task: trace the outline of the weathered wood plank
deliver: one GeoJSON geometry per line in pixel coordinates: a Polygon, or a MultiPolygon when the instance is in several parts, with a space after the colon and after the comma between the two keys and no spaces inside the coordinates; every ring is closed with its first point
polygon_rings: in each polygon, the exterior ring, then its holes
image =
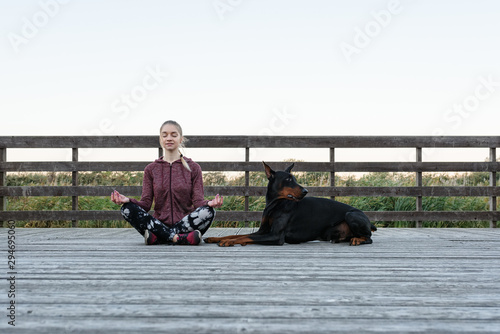
{"type": "MultiPolygon", "coordinates": [[[[301,162],[295,164],[294,171],[299,172],[496,172],[500,171],[500,162],[380,162],[301,162]]],[[[143,171],[146,166],[149,162],[89,162],[81,161],[77,162],[63,161],[61,162],[5,162],[0,164],[0,171],[9,172],[30,172],[41,171],[60,172],[83,171],[143,171]]],[[[204,172],[212,171],[263,172],[262,162],[206,162],[200,161],[198,162],[204,172]]],[[[275,170],[282,170],[289,166],[290,162],[268,162],[275,170]]]]}
{"type": "MultiPolygon", "coordinates": [[[[145,246],[141,236],[133,229],[18,229],[16,233],[18,265],[16,277],[16,328],[9,327],[5,318],[0,323],[1,333],[135,333],[139,332],[256,333],[298,333],[367,332],[390,333],[497,333],[500,326],[500,286],[497,281],[500,271],[500,231],[488,229],[379,229],[373,236],[374,244],[357,247],[319,242],[277,247],[253,245],[222,248],[212,244],[196,246],[145,246]]],[[[210,229],[206,236],[249,233],[250,229],[210,229]]],[[[0,263],[1,278],[5,280],[6,262],[0,263]]],[[[6,231],[0,229],[0,240],[6,239],[6,231]]],[[[9,301],[4,294],[0,299],[3,305],[9,301]]]]}
{"type": "Polygon", "coordinates": [[[371,221],[445,221],[476,221],[497,220],[500,216],[500,212],[482,211],[420,211],[416,212],[396,211],[391,212],[389,211],[367,211],[365,212],[371,221]]]}
{"type": "Polygon", "coordinates": [[[57,162],[10,162],[2,163],[0,167],[0,171],[15,172],[62,172],[85,171],[143,171],[144,169],[151,161],[147,162],[93,162],[81,161],[77,162],[67,161],[61,161],[57,162]]]}
{"type": "MultiPolygon", "coordinates": [[[[197,136],[189,136],[189,147],[225,147],[229,148],[240,147],[266,147],[329,148],[333,147],[342,148],[377,148],[396,147],[400,148],[413,147],[449,147],[453,148],[468,147],[500,147],[500,136],[367,136],[197,136]]],[[[15,148],[71,148],[75,147],[84,148],[128,148],[159,147],[158,136],[33,136],[29,137],[7,136],[0,136],[0,147],[15,148]]]]}
{"type": "MultiPolygon", "coordinates": [[[[500,220],[500,211],[421,211],[417,212],[407,211],[365,211],[370,220],[374,222],[381,221],[434,221],[477,221],[500,220]]],[[[25,220],[36,221],[67,220],[123,220],[118,209],[116,211],[104,210],[100,210],[88,211],[84,210],[78,211],[6,211],[0,212],[0,221],[9,221],[7,220],[21,221],[25,220]]],[[[226,211],[218,210],[216,220],[219,221],[260,221],[262,216],[262,211],[226,211]]]]}
{"type": "Polygon", "coordinates": [[[76,196],[109,196],[114,189],[118,190],[120,192],[129,196],[140,196],[142,192],[142,186],[11,186],[7,187],[0,187],[0,196],[76,196]]]}
{"type": "MultiPolygon", "coordinates": [[[[307,196],[376,196],[399,197],[413,197],[417,196],[432,197],[476,196],[479,197],[500,196],[500,188],[495,186],[472,187],[462,186],[449,187],[445,186],[441,187],[437,186],[435,187],[307,187],[309,192],[307,196]]],[[[107,196],[115,189],[124,194],[131,196],[140,196],[142,192],[142,186],[8,186],[0,187],[0,196],[107,196]]],[[[212,196],[219,194],[226,196],[265,196],[267,187],[221,186],[204,186],[205,196],[212,196]]]]}
{"type": "Polygon", "coordinates": [[[2,136],[0,139],[0,147],[15,148],[137,148],[160,147],[158,139],[158,136],[2,136]]]}
{"type": "MultiPolygon", "coordinates": [[[[69,322],[55,318],[50,318],[50,322],[45,319],[34,317],[29,319],[27,325],[31,330],[16,329],[15,333],[33,333],[33,328],[42,328],[36,333],[66,333],[70,332],[87,333],[189,333],[269,333],[330,333],[334,332],[347,333],[354,331],[366,333],[376,333],[378,328],[383,328],[383,333],[415,333],[416,331],[408,328],[418,329],[418,333],[497,333],[498,323],[495,319],[489,323],[486,321],[465,319],[461,320],[448,320],[444,319],[436,321],[428,320],[424,317],[414,320],[409,320],[405,318],[388,320],[357,318],[349,322],[342,318],[322,319],[314,319],[300,318],[300,307],[296,312],[296,318],[292,321],[288,319],[265,319],[249,317],[231,318],[233,317],[207,318],[200,313],[194,314],[192,319],[188,319],[183,316],[172,318],[164,316],[156,318],[144,316],[131,316],[127,318],[107,318],[97,322],[88,318],[77,318],[69,322]],[[404,327],[399,323],[404,322],[404,327]]],[[[231,312],[231,308],[227,308],[227,313],[231,312]]],[[[142,308],[148,308],[146,303],[142,308]]]]}
{"type": "MultiPolygon", "coordinates": [[[[119,211],[119,207],[117,205],[117,210],[97,210],[89,211],[85,210],[75,211],[67,210],[69,211],[6,211],[0,212],[0,221],[6,221],[10,220],[19,221],[27,220],[32,221],[74,220],[121,220],[123,219],[119,211]]],[[[221,221],[260,221],[263,212],[250,211],[248,212],[242,211],[224,211],[218,210],[216,220],[221,221]]]]}

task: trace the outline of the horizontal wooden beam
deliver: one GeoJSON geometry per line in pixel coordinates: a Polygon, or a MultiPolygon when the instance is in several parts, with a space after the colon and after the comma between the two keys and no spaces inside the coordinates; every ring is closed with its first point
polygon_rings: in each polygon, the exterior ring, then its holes
{"type": "MultiPolygon", "coordinates": [[[[418,212],[412,211],[390,211],[392,212],[367,211],[366,213],[371,221],[474,221],[500,221],[500,211],[435,211],[422,211],[418,212]]],[[[50,221],[65,220],[69,221],[74,220],[123,220],[119,210],[114,211],[4,211],[0,211],[0,221],[7,221],[11,220],[18,221],[50,221]]],[[[218,210],[216,218],[217,221],[260,221],[262,214],[260,211],[252,211],[248,212],[240,211],[222,211],[218,210]]]]}
{"type": "MultiPolygon", "coordinates": [[[[293,172],[500,172],[500,162],[332,162],[296,162],[293,172]]],[[[149,162],[82,162],[65,161],[61,162],[6,162],[0,163],[0,172],[62,172],[85,171],[143,171],[146,166],[149,162]]],[[[263,167],[262,162],[206,162],[200,161],[199,163],[203,171],[207,172],[211,171],[242,172],[248,171],[253,172],[263,172],[263,167]]],[[[290,162],[267,162],[274,170],[282,170],[289,166],[290,162]]]]}
{"type": "MultiPolygon", "coordinates": [[[[434,187],[307,187],[309,192],[307,196],[364,196],[387,197],[414,197],[418,196],[431,197],[475,196],[480,197],[500,196],[500,187],[493,186],[473,187],[458,186],[454,187],[444,186],[442,187],[436,186],[434,187]]],[[[140,196],[142,192],[142,186],[26,186],[2,186],[0,189],[0,196],[109,196],[113,190],[118,190],[119,192],[128,196],[140,196]]],[[[267,188],[263,187],[227,186],[205,186],[205,196],[212,196],[219,194],[226,196],[265,196],[267,188]]]]}
{"type": "MultiPolygon", "coordinates": [[[[115,211],[106,210],[87,211],[9,211],[0,211],[0,221],[7,221],[11,220],[18,221],[54,221],[91,220],[123,220],[120,211],[118,209],[115,211]]],[[[221,221],[260,221],[263,212],[223,211],[218,210],[216,220],[221,221]]]]}
{"type": "Polygon", "coordinates": [[[5,187],[0,187],[0,196],[19,196],[23,197],[32,196],[110,196],[112,191],[117,190],[121,193],[130,196],[140,196],[142,192],[142,186],[61,186],[13,186],[5,187]]]}
{"type": "Polygon", "coordinates": [[[71,161],[60,161],[58,162],[7,162],[0,164],[0,171],[13,172],[62,172],[85,171],[143,171],[147,164],[152,162],[85,162],[81,161],[77,162],[71,161]]]}
{"type": "MultiPolygon", "coordinates": [[[[500,136],[197,136],[189,136],[189,147],[200,148],[216,147],[221,148],[239,148],[243,147],[260,148],[266,147],[279,148],[395,148],[409,148],[418,147],[427,148],[442,147],[455,148],[482,147],[487,148],[500,147],[500,136]]],[[[33,136],[29,137],[19,136],[0,136],[0,148],[134,148],[159,147],[158,136],[33,136]]]]}
{"type": "Polygon", "coordinates": [[[366,214],[372,221],[481,221],[498,220],[500,217],[500,212],[484,211],[422,211],[416,212],[412,211],[408,212],[397,211],[387,211],[383,212],[375,211],[367,211],[366,214]]]}

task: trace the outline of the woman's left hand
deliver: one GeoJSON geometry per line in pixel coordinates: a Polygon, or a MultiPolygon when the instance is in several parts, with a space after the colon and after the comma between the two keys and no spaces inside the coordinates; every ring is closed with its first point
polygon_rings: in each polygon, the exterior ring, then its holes
{"type": "Polygon", "coordinates": [[[214,199],[210,201],[207,203],[210,207],[215,208],[220,208],[223,204],[223,197],[218,194],[217,194],[214,199]]]}

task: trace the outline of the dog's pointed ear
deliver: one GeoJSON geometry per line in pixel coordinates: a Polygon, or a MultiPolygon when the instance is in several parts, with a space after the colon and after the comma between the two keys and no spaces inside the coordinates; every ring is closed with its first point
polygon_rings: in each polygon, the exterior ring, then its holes
{"type": "Polygon", "coordinates": [[[293,167],[294,167],[294,163],[291,163],[293,164],[289,166],[285,171],[285,172],[290,173],[293,167]]]}
{"type": "Polygon", "coordinates": [[[275,171],[270,168],[264,161],[263,163],[265,168],[265,172],[268,179],[272,179],[270,178],[274,177],[275,171]]]}

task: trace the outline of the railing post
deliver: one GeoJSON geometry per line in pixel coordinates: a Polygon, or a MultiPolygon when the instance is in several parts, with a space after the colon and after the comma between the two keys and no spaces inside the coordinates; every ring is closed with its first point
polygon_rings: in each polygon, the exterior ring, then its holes
{"type": "MultiPolygon", "coordinates": [[[[0,211],[6,211],[6,199],[4,196],[0,196],[0,211]]],[[[0,171],[0,186],[5,186],[6,182],[6,172],[0,171]]],[[[6,148],[0,148],[0,162],[6,162],[6,148]]],[[[4,222],[0,220],[0,228],[4,227],[4,222]]]]}
{"type": "MultiPolygon", "coordinates": [[[[496,196],[491,196],[490,199],[490,211],[494,212],[497,208],[497,200],[496,196]]],[[[497,186],[496,177],[496,173],[497,172],[493,171],[490,174],[490,186],[495,187],[497,186]]],[[[492,162],[496,162],[496,148],[490,148],[490,161],[492,162]]],[[[497,221],[490,221],[490,228],[496,228],[497,226],[497,221]]]]}
{"type": "MultiPolygon", "coordinates": [[[[416,211],[419,212],[423,211],[422,196],[417,196],[416,199],[416,211]]],[[[416,175],[416,186],[418,187],[422,187],[422,172],[417,170],[416,175]]],[[[416,162],[422,162],[422,148],[417,146],[416,151],[416,162]]],[[[416,228],[422,228],[424,222],[420,221],[416,221],[416,228]]]]}
{"type": "MultiPolygon", "coordinates": [[[[246,170],[245,173],[245,200],[244,204],[245,210],[244,208],[246,215],[249,211],[249,198],[248,194],[249,188],[249,179],[250,179],[248,170],[246,170]]],[[[250,148],[246,146],[245,151],[245,162],[249,162],[250,154],[250,148]]],[[[245,227],[249,227],[249,223],[247,219],[245,219],[244,224],[245,227]]]]}
{"type": "MultiPolygon", "coordinates": [[[[330,172],[330,187],[335,187],[336,183],[335,175],[335,171],[333,167],[335,160],[335,148],[330,148],[330,163],[332,164],[332,168],[330,172]]],[[[331,196],[329,197],[333,200],[335,200],[335,196],[331,196]]]]}
{"type": "MultiPolygon", "coordinates": [[[[72,196],[72,210],[76,213],[77,210],[78,212],[78,203],[79,201],[78,196],[72,196]]],[[[78,171],[73,170],[75,171],[72,171],[72,186],[76,187],[78,184],[78,171]]],[[[78,148],[72,148],[72,161],[77,163],[78,159],[78,148]]],[[[72,227],[74,228],[78,227],[78,220],[74,219],[72,221],[72,227]]]]}

